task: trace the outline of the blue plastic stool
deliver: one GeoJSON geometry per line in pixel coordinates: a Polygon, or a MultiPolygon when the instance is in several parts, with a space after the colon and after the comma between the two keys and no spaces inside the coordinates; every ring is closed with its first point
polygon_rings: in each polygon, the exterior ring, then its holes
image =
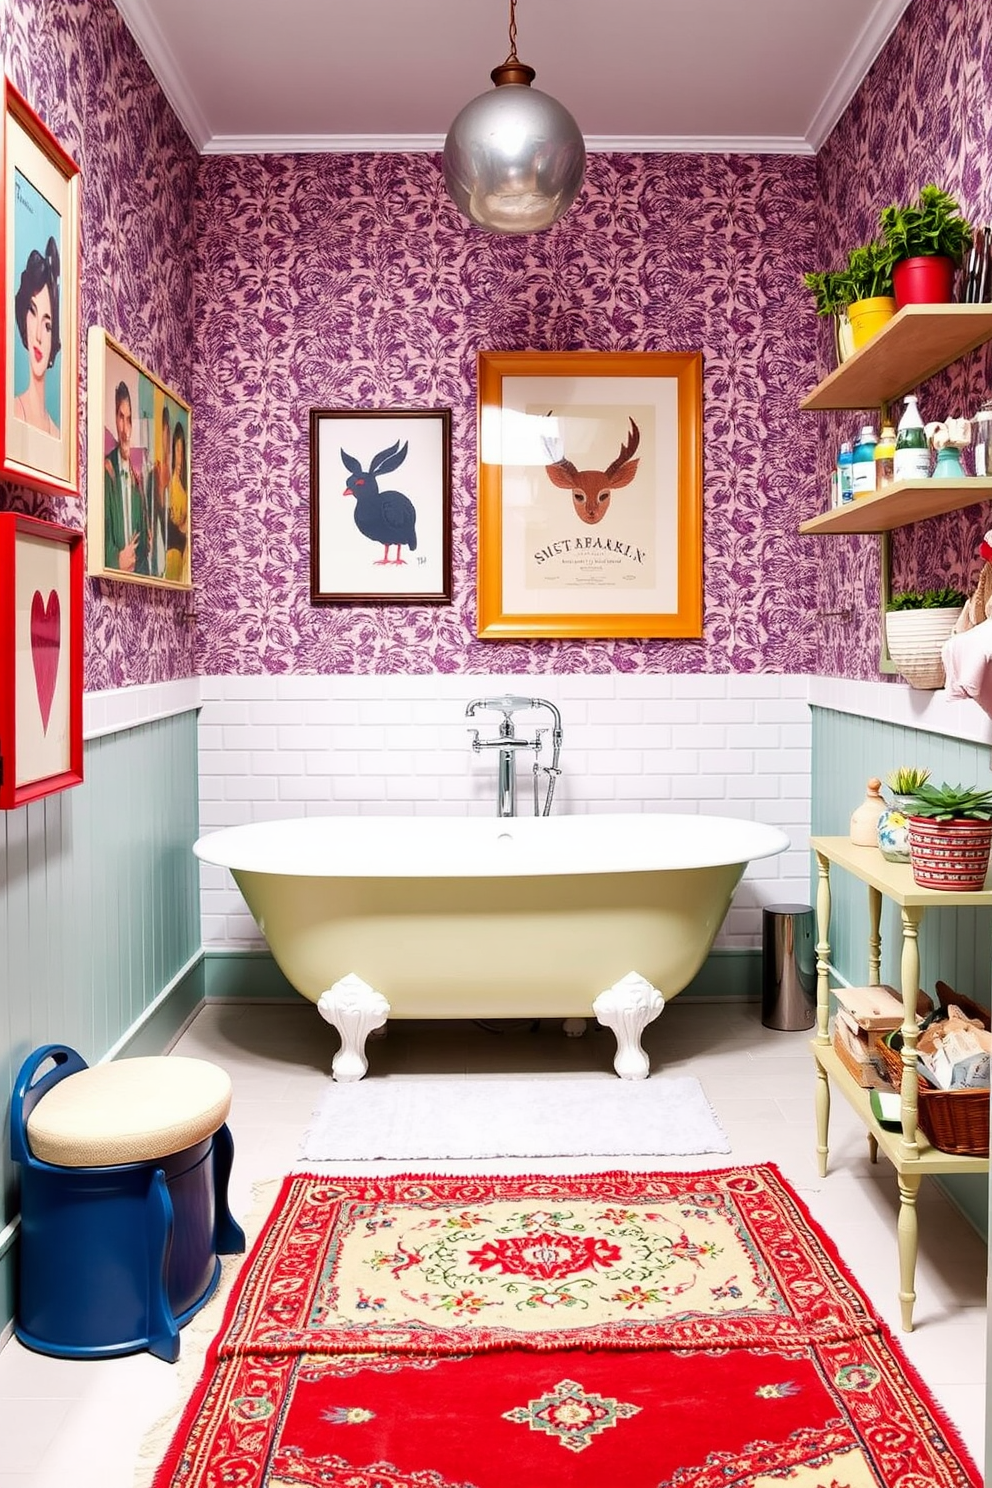
{"type": "MultiPolygon", "coordinates": [[[[92,1358],[116,1356],[146,1349],[171,1363],[180,1355],[179,1329],[211,1297],[220,1277],[219,1255],[244,1251],[246,1238],[228,1209],[227,1190],[234,1144],[226,1122],[181,1151],[134,1162],[96,1166],[69,1166],[42,1161],[31,1150],[27,1127],[32,1111],[59,1082],[88,1068],[79,1054],[66,1046],[51,1044],[37,1049],[21,1064],[11,1104],[11,1154],[21,1166],[21,1227],[15,1336],[30,1349],[58,1357],[92,1358]],[[49,1060],[54,1067],[38,1075],[49,1060]]],[[[121,1110],[121,1128],[126,1132],[128,1112],[121,1110]]]]}

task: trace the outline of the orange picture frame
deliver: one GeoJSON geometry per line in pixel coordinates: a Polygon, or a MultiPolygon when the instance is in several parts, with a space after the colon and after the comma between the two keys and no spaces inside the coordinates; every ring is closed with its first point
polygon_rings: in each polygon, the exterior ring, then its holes
{"type": "Polygon", "coordinates": [[[478,634],[482,639],[700,637],[703,623],[702,508],[702,354],[698,352],[478,352],[478,634]]]}

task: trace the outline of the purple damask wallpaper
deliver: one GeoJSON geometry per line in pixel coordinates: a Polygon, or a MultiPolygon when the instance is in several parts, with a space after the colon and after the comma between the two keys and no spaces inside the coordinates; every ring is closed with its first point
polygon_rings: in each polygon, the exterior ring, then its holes
{"type": "MultiPolygon", "coordinates": [[[[877,677],[877,545],[874,539],[799,538],[797,523],[823,506],[834,446],[853,419],[799,413],[798,399],[829,367],[825,332],[799,279],[803,269],[829,266],[871,232],[878,207],[932,179],[957,191],[968,216],[990,219],[992,72],[985,0],[914,1],[819,158],[594,154],[579,202],[552,231],[532,238],[494,238],[466,225],[445,197],[437,156],[381,154],[197,158],[110,0],[7,0],[3,38],[4,69],[81,163],[83,183],[82,329],[99,322],[193,404],[194,606],[170,592],[87,580],[87,687],[93,689],[207,672],[572,671],[811,671],[877,677]],[[475,639],[475,360],[478,349],[703,350],[705,373],[705,632],[703,640],[497,643],[475,639]],[[450,606],[309,606],[309,407],[450,407],[453,412],[454,603],[450,606]]],[[[972,578],[985,512],[981,508],[896,535],[896,576],[972,578]]],[[[988,381],[989,359],[980,354],[933,387],[937,413],[970,410],[988,381]]],[[[83,526],[82,506],[6,486],[2,502],[83,526]]]]}
{"type": "MultiPolygon", "coordinates": [[[[4,72],[81,166],[81,331],[80,462],[83,497],[75,502],[0,483],[0,505],[85,529],[86,437],[86,333],[91,323],[100,325],[188,401],[192,387],[193,214],[198,157],[110,0],[4,0],[2,45],[4,72]]],[[[184,677],[194,673],[194,628],[188,595],[120,582],[86,579],[86,690],[184,677]]]]}
{"type": "MultiPolygon", "coordinates": [[[[974,223],[992,223],[992,52],[988,0],[948,0],[938,5],[915,0],[817,159],[821,227],[815,267],[839,267],[851,246],[867,241],[878,232],[878,211],[891,201],[910,201],[922,185],[932,181],[955,194],[966,217],[974,223]]],[[[879,575],[877,538],[819,539],[822,544],[822,642],[817,670],[826,674],[870,678],[877,676],[879,575]]],[[[990,522],[990,507],[981,504],[947,517],[924,522],[893,533],[892,580],[894,588],[955,584],[969,591],[982,566],[977,544],[990,522]]],[[[986,347],[920,389],[920,406],[925,420],[972,414],[992,389],[992,352],[986,347]]],[[[823,441],[820,460],[821,480],[826,479],[839,439],[857,430],[860,414],[819,416],[823,441]]]]}
{"type": "Polygon", "coordinates": [[[807,671],[815,660],[816,555],[796,537],[796,525],[812,503],[815,429],[795,408],[810,379],[814,319],[795,264],[814,242],[815,163],[810,159],[701,156],[591,156],[585,187],[572,211],[549,232],[524,239],[497,238],[467,226],[444,195],[438,156],[356,155],[204,159],[198,177],[197,337],[193,394],[198,417],[196,499],[203,538],[197,549],[199,666],[205,673],[316,671],[807,671]],[[480,349],[703,350],[705,386],[705,635],[703,640],[495,643],[475,639],[476,353],[480,349]],[[452,606],[310,607],[308,574],[309,488],[308,412],[310,408],[450,407],[453,412],[453,535],[455,590],[452,606]]]}

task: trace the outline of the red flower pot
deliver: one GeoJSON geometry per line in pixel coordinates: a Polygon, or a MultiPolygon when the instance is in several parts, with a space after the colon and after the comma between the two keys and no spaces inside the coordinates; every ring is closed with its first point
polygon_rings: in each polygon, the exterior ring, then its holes
{"type": "Polygon", "coordinates": [[[910,304],[948,303],[952,301],[956,266],[951,258],[940,256],[926,256],[901,260],[894,265],[892,274],[894,295],[898,309],[910,304]]]}
{"type": "Polygon", "coordinates": [[[910,815],[907,822],[912,872],[915,883],[920,887],[955,892],[983,890],[992,847],[992,822],[964,819],[942,822],[910,815]]]}

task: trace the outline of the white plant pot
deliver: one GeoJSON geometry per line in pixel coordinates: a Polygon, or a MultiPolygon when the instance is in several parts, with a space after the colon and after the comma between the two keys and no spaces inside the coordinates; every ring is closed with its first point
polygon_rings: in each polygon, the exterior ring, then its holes
{"type": "Polygon", "coordinates": [[[945,686],[945,674],[941,654],[943,645],[952,633],[962,607],[888,611],[885,616],[886,639],[889,655],[899,674],[912,686],[920,689],[935,690],[945,686]]]}

